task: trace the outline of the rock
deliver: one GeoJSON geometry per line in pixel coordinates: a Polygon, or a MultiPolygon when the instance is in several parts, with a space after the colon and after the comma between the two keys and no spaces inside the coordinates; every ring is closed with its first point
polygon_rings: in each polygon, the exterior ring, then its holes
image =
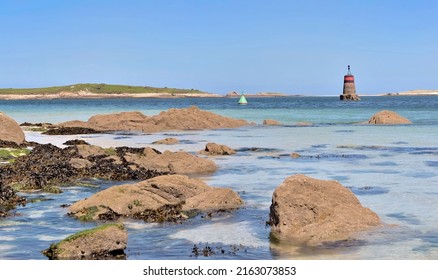
{"type": "Polygon", "coordinates": [[[94,145],[90,145],[84,144],[86,145],[76,145],[76,150],[78,155],[83,158],[86,158],[90,156],[101,156],[106,154],[106,151],[101,147],[94,145]]]}
{"type": "Polygon", "coordinates": [[[310,122],[298,122],[294,125],[297,126],[312,126],[312,123],[310,122]]]}
{"type": "Polygon", "coordinates": [[[43,251],[42,253],[52,260],[70,260],[93,259],[122,259],[126,258],[124,251],[127,246],[128,235],[127,232],[122,224],[107,224],[93,229],[82,231],[68,237],[60,242],[52,244],[48,249],[43,251]]]}
{"type": "Polygon", "coordinates": [[[225,97],[240,97],[240,94],[236,93],[238,92],[233,91],[228,93],[227,93],[225,97]]]}
{"type": "Polygon", "coordinates": [[[116,219],[119,217],[126,217],[144,220],[150,222],[177,221],[184,220],[190,217],[191,213],[211,211],[229,210],[238,208],[242,205],[242,201],[238,194],[229,189],[214,188],[197,179],[192,179],[184,175],[164,175],[133,184],[114,186],[97,193],[86,199],[77,202],[70,206],[69,210],[69,214],[85,221],[92,220],[101,220],[116,219]]]}
{"type": "Polygon", "coordinates": [[[12,142],[18,145],[20,145],[25,141],[25,137],[24,133],[17,122],[5,114],[1,112],[0,113],[0,140],[10,142],[12,142]]]}
{"type": "Polygon", "coordinates": [[[271,234],[281,240],[288,239],[309,245],[317,245],[326,242],[333,242],[347,239],[357,233],[371,228],[380,225],[380,219],[374,212],[367,208],[362,207],[359,201],[350,190],[343,186],[338,181],[327,181],[315,179],[299,174],[287,178],[274,192],[270,209],[270,214],[271,234]]]}
{"type": "Polygon", "coordinates": [[[0,180],[3,184],[23,191],[28,190],[43,190],[47,187],[70,183],[83,178],[98,178],[110,180],[144,180],[157,176],[171,173],[184,174],[199,174],[215,172],[218,168],[213,161],[184,152],[173,152],[167,151],[163,152],[150,148],[138,148],[122,147],[105,149],[94,145],[83,145],[69,146],[63,149],[49,144],[44,145],[37,145],[29,154],[15,158],[13,163],[0,166],[0,180]]]}
{"type": "Polygon", "coordinates": [[[200,109],[195,106],[189,108],[177,109],[170,109],[155,116],[149,117],[144,115],[140,112],[126,112],[111,114],[92,116],[87,122],[73,121],[62,123],[58,125],[60,130],[66,130],[75,128],[77,129],[81,128],[87,130],[104,132],[113,131],[140,131],[150,133],[173,130],[190,130],[226,128],[234,128],[250,124],[247,121],[229,118],[206,111],[200,109]]]}
{"type": "Polygon", "coordinates": [[[97,134],[102,132],[90,128],[82,127],[75,127],[71,126],[73,127],[59,127],[53,128],[43,132],[42,134],[51,135],[70,135],[89,134],[97,134]]]}
{"type": "Polygon", "coordinates": [[[0,166],[0,183],[6,186],[11,186],[23,191],[28,190],[43,190],[47,187],[71,183],[82,178],[98,178],[110,180],[143,180],[169,173],[170,168],[162,172],[151,169],[147,169],[134,163],[122,159],[128,154],[134,152],[143,153],[144,148],[133,148],[123,147],[105,150],[100,147],[91,145],[86,145],[70,146],[63,149],[49,144],[44,145],[36,145],[30,154],[15,158],[14,162],[9,164],[0,166]],[[130,168],[134,165],[137,168],[130,168]]]}
{"type": "Polygon", "coordinates": [[[214,143],[207,143],[205,149],[200,151],[199,152],[199,153],[207,155],[232,155],[236,153],[236,151],[225,145],[222,145],[214,143]]]}
{"type": "Polygon", "coordinates": [[[71,158],[69,162],[72,167],[76,169],[82,169],[90,167],[93,165],[89,160],[80,158],[71,158]]]}
{"type": "Polygon", "coordinates": [[[356,94],[344,94],[340,95],[340,100],[347,101],[359,101],[361,100],[359,96],[356,94]]]}
{"type": "Polygon", "coordinates": [[[302,156],[298,153],[294,152],[289,155],[293,158],[299,158],[302,156]]]}
{"type": "Polygon", "coordinates": [[[8,211],[12,210],[13,209],[18,205],[24,205],[26,201],[24,198],[18,196],[14,190],[11,187],[3,185],[1,181],[0,182],[0,218],[8,215],[8,211]]]}
{"type": "Polygon", "coordinates": [[[139,166],[148,169],[157,170],[161,172],[167,172],[181,174],[195,174],[216,172],[217,168],[216,164],[211,160],[203,158],[184,152],[174,152],[166,151],[162,153],[158,153],[154,150],[150,148],[146,148],[142,154],[125,153],[124,159],[128,162],[134,163],[139,166]]]}
{"type": "Polygon", "coordinates": [[[263,121],[263,125],[269,125],[274,126],[281,125],[279,124],[281,123],[276,120],[270,119],[266,119],[263,121]]]}
{"type": "Polygon", "coordinates": [[[368,120],[368,124],[385,124],[383,125],[392,124],[409,124],[413,123],[409,120],[392,111],[386,110],[384,110],[379,112],[374,115],[368,120]]]}
{"type": "Polygon", "coordinates": [[[179,140],[175,138],[164,138],[166,139],[159,140],[152,143],[153,144],[160,144],[169,145],[178,144],[179,142],[179,140]]]}
{"type": "Polygon", "coordinates": [[[63,145],[69,146],[82,145],[88,145],[90,144],[85,141],[86,140],[78,139],[72,139],[74,140],[69,140],[63,143],[63,145]]]}

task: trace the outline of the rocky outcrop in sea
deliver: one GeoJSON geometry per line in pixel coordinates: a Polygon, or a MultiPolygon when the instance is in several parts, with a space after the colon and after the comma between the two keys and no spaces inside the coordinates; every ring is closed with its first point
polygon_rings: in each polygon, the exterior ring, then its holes
{"type": "Polygon", "coordinates": [[[236,154],[236,151],[233,149],[225,145],[213,143],[211,142],[209,143],[207,143],[205,149],[198,152],[201,154],[213,156],[218,155],[231,155],[236,154]]]}
{"type": "Polygon", "coordinates": [[[78,134],[78,132],[88,133],[118,131],[141,131],[146,133],[150,133],[173,130],[194,130],[205,129],[234,128],[249,125],[248,121],[230,118],[200,109],[194,105],[192,107],[179,109],[171,109],[164,111],[157,115],[149,117],[139,112],[125,112],[92,116],[87,122],[79,121],[71,121],[58,124],[56,128],[48,131],[47,133],[52,135],[59,134],[78,134]]]}
{"type": "Polygon", "coordinates": [[[124,251],[127,246],[128,235],[126,230],[122,224],[106,224],[99,227],[79,232],[68,237],[60,242],[51,244],[50,247],[42,252],[47,257],[52,260],[100,260],[125,259],[126,255],[124,251]]]}
{"type": "Polygon", "coordinates": [[[114,186],[99,192],[88,198],[77,202],[70,206],[68,214],[84,221],[99,220],[115,220],[121,217],[127,217],[137,219],[141,219],[148,222],[160,222],[169,221],[176,222],[184,220],[201,212],[212,212],[235,209],[240,207],[243,203],[239,195],[230,189],[226,188],[215,188],[209,186],[199,179],[193,179],[183,175],[164,175],[147,180],[132,184],[114,186]]]}
{"type": "Polygon", "coordinates": [[[214,172],[217,168],[213,161],[184,152],[173,152],[167,151],[163,153],[153,148],[139,148],[121,147],[104,149],[98,146],[85,144],[69,146],[65,148],[60,148],[50,144],[38,145],[27,155],[15,158],[14,162],[0,166],[0,182],[5,186],[10,186],[17,190],[39,190],[52,191],[52,187],[74,182],[76,180],[84,178],[97,178],[122,181],[127,180],[145,180],[160,175],[173,173],[186,174],[214,172]]]}
{"type": "Polygon", "coordinates": [[[319,245],[328,242],[333,242],[347,240],[359,232],[373,228],[381,224],[379,217],[371,210],[362,206],[359,201],[349,189],[343,186],[337,181],[318,180],[304,175],[299,174],[286,178],[280,186],[274,191],[270,208],[270,216],[271,234],[280,240],[286,240],[293,241],[297,244],[312,245],[319,245]]]}
{"type": "Polygon", "coordinates": [[[406,118],[405,118],[401,116],[395,112],[387,110],[383,110],[375,114],[369,119],[367,123],[370,124],[381,124],[386,125],[405,124],[412,124],[412,122],[406,118]]]}

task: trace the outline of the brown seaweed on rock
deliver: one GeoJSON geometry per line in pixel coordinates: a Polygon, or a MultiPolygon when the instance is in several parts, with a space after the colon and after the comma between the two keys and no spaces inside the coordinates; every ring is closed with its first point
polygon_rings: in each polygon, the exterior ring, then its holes
{"type": "Polygon", "coordinates": [[[18,205],[24,205],[25,203],[25,199],[16,195],[16,193],[12,188],[8,186],[4,186],[0,180],[0,217],[4,217],[8,215],[8,211],[12,210],[13,209],[18,205]]]}
{"type": "MultiPolygon", "coordinates": [[[[12,163],[0,167],[0,183],[6,186],[12,186],[16,189],[25,190],[40,190],[55,185],[59,185],[73,182],[81,178],[98,178],[112,180],[142,180],[169,173],[150,170],[145,168],[123,160],[111,157],[110,153],[99,147],[90,145],[84,145],[70,146],[63,149],[50,144],[45,144],[36,146],[29,155],[23,156],[18,158],[12,163]],[[99,154],[95,151],[101,151],[99,154]]],[[[119,150],[118,153],[124,155],[124,150],[119,150]]]]}

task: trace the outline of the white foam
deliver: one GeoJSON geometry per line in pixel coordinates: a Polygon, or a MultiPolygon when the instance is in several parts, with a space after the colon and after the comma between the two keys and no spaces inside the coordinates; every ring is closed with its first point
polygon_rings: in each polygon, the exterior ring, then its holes
{"type": "Polygon", "coordinates": [[[0,236],[0,241],[12,241],[16,239],[16,238],[9,236],[0,236]]]}
{"type": "Polygon", "coordinates": [[[37,235],[36,238],[41,241],[58,241],[66,238],[67,237],[69,236],[67,235],[54,236],[48,235],[37,235]]]}
{"type": "Polygon", "coordinates": [[[251,224],[248,222],[240,222],[232,224],[222,223],[214,223],[190,229],[181,230],[169,236],[170,238],[177,239],[185,239],[195,243],[220,243],[232,245],[240,245],[254,247],[268,246],[268,243],[257,237],[250,232],[251,224]]]}
{"type": "Polygon", "coordinates": [[[156,226],[156,225],[152,223],[138,222],[123,222],[124,226],[131,229],[136,229],[136,230],[152,228],[156,226]]]}

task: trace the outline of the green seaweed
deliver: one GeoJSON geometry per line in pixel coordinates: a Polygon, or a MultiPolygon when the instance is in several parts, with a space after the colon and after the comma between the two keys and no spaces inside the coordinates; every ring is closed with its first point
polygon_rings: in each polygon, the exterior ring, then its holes
{"type": "Polygon", "coordinates": [[[2,148],[1,150],[0,148],[0,159],[7,160],[15,159],[15,158],[26,155],[30,153],[30,150],[25,148],[19,149],[6,148],[2,148]]]}
{"type": "Polygon", "coordinates": [[[120,229],[120,230],[124,230],[125,228],[123,224],[113,223],[109,224],[105,224],[101,226],[94,228],[86,230],[81,231],[69,236],[63,240],[60,241],[56,243],[52,243],[48,249],[42,251],[42,253],[50,259],[56,259],[58,255],[60,255],[63,251],[61,245],[67,242],[70,242],[75,240],[97,232],[103,230],[104,230],[110,227],[116,227],[120,229]]]}
{"type": "Polygon", "coordinates": [[[83,216],[78,217],[80,221],[86,222],[94,220],[94,217],[95,215],[99,210],[97,206],[90,206],[92,207],[85,208],[85,214],[81,215],[83,216]]]}

